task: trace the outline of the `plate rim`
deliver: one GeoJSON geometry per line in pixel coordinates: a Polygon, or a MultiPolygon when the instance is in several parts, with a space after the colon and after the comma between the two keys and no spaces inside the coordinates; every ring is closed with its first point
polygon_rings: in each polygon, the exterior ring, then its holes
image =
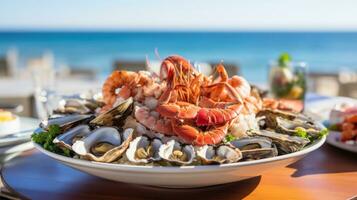
{"type": "Polygon", "coordinates": [[[56,160],[66,164],[79,166],[89,168],[101,169],[113,171],[141,172],[144,173],[169,173],[192,172],[210,172],[220,170],[229,170],[233,168],[243,167],[268,163],[273,162],[280,161],[292,158],[303,156],[317,149],[322,146],[325,142],[327,137],[324,135],[323,137],[301,150],[297,152],[292,153],[274,157],[256,160],[240,162],[226,164],[216,165],[180,166],[154,166],[132,165],[124,164],[106,163],[84,160],[73,158],[67,157],[48,151],[38,144],[33,141],[32,142],[36,149],[48,156],[56,160]]]}

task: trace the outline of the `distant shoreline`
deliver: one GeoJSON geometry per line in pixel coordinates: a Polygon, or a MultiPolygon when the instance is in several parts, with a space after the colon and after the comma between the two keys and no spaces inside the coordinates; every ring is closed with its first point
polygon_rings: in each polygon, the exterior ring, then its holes
{"type": "Polygon", "coordinates": [[[245,34],[249,33],[256,34],[265,34],[269,33],[276,34],[356,34],[357,30],[323,30],[319,31],[311,30],[224,30],[220,31],[214,30],[139,30],[113,29],[115,30],[107,29],[100,30],[92,29],[6,29],[0,28],[0,34],[5,33],[64,33],[121,33],[135,33],[139,34],[141,33],[145,34],[149,33],[153,34],[157,33],[159,34],[163,33],[168,34],[172,33],[174,34],[178,33],[185,34],[196,34],[194,33],[201,34],[203,33],[208,34],[225,34],[223,33],[232,34],[238,34],[242,33],[245,34]]]}

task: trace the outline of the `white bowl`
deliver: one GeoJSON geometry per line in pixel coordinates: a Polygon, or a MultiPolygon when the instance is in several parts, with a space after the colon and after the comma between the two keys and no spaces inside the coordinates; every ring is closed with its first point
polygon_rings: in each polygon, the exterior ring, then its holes
{"type": "Polygon", "coordinates": [[[0,136],[3,136],[18,132],[20,131],[20,120],[18,116],[14,116],[14,119],[9,121],[0,122],[0,136]]]}
{"type": "Polygon", "coordinates": [[[34,144],[38,150],[54,159],[74,168],[93,175],[114,181],[154,186],[174,188],[190,188],[208,186],[234,182],[261,175],[263,171],[274,168],[284,167],[300,159],[307,154],[319,148],[325,141],[326,138],[325,136],[298,152],[275,157],[257,160],[240,162],[229,164],[197,166],[170,167],[152,166],[140,166],[104,163],[95,162],[71,158],[52,153],[44,149],[39,144],[34,144]]]}

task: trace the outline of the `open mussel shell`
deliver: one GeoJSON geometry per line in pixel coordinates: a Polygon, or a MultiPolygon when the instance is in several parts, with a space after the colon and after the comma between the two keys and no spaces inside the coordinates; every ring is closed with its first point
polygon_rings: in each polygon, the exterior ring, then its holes
{"type": "Polygon", "coordinates": [[[195,157],[195,151],[193,146],[192,145],[188,145],[182,144],[172,139],[161,145],[161,146],[159,150],[159,156],[166,161],[173,164],[180,165],[187,165],[192,163],[195,157]]]}
{"type": "Polygon", "coordinates": [[[67,149],[72,149],[72,146],[76,139],[81,139],[84,137],[85,137],[91,133],[90,127],[87,125],[80,125],[78,126],[77,126],[68,130],[62,134],[61,134],[54,139],[53,142],[54,143],[62,147],[69,148],[67,149]]]}
{"type": "Polygon", "coordinates": [[[51,125],[59,125],[63,131],[64,131],[72,127],[74,127],[80,124],[84,124],[88,121],[92,119],[93,115],[80,115],[75,114],[71,115],[66,115],[53,118],[50,118],[41,122],[40,127],[44,129],[46,129],[51,125]]]}
{"type": "Polygon", "coordinates": [[[266,137],[272,140],[273,144],[277,146],[279,153],[280,154],[285,154],[295,152],[300,150],[304,148],[304,146],[310,142],[308,139],[299,137],[297,136],[293,136],[285,134],[278,133],[266,130],[253,130],[249,131],[249,134],[253,136],[257,136],[266,137]]]}
{"type": "Polygon", "coordinates": [[[162,144],[161,140],[157,138],[151,139],[145,136],[140,136],[131,141],[129,147],[126,152],[126,156],[129,161],[137,164],[142,163],[140,164],[145,164],[150,162],[157,161],[161,160],[161,157],[159,155],[159,149],[162,144]]]}
{"type": "Polygon", "coordinates": [[[109,110],[105,112],[100,114],[91,121],[90,120],[90,124],[98,125],[103,126],[114,126],[112,125],[121,126],[123,123],[125,118],[132,112],[133,106],[133,100],[130,96],[130,98],[124,101],[118,105],[109,110]]]}
{"type": "Polygon", "coordinates": [[[206,145],[205,146],[199,147],[197,149],[197,157],[201,160],[203,164],[214,164],[233,163],[238,161],[243,158],[242,157],[242,153],[237,149],[227,145],[222,145],[215,147],[216,146],[206,145]]]}
{"type": "Polygon", "coordinates": [[[125,129],[121,135],[117,129],[110,127],[103,127],[97,129],[84,138],[76,141],[72,146],[72,150],[79,155],[86,159],[94,161],[103,162],[112,162],[120,158],[127,149],[129,144],[133,137],[133,129],[125,129]]]}

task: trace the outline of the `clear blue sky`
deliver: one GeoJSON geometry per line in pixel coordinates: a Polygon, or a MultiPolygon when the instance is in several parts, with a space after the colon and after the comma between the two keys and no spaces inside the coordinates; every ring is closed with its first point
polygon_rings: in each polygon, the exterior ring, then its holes
{"type": "Polygon", "coordinates": [[[357,1],[353,0],[219,0],[215,1],[203,0],[143,0],[139,1],[131,0],[15,0],[0,0],[0,29],[4,30],[15,29],[112,29],[139,30],[257,30],[353,30],[357,30],[357,1]]]}

